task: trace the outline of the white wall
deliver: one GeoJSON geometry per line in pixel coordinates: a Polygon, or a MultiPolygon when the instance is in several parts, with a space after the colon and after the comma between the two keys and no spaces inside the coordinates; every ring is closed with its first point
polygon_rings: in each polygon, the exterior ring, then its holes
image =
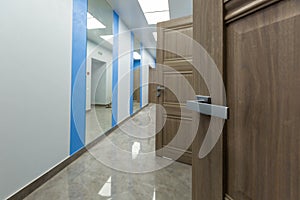
{"type": "Polygon", "coordinates": [[[86,78],[86,88],[87,86],[86,93],[86,109],[89,110],[91,109],[91,105],[92,101],[91,96],[91,64],[92,64],[91,60],[94,59],[101,61],[106,63],[106,89],[107,87],[106,94],[106,104],[107,104],[111,101],[112,93],[112,51],[104,48],[88,40],[87,43],[87,74],[89,73],[86,78]]]}
{"type": "Polygon", "coordinates": [[[130,113],[130,108],[129,110],[130,104],[130,72],[131,56],[130,51],[131,53],[131,33],[121,19],[120,18],[119,25],[119,59],[118,76],[119,80],[118,87],[118,122],[120,122],[129,117],[130,113]]]}
{"type": "MultiPolygon", "coordinates": [[[[120,18],[119,25],[119,60],[118,77],[119,81],[118,90],[118,123],[130,116],[130,82],[131,78],[130,75],[131,53],[130,55],[131,49],[131,33],[127,27],[120,18]]],[[[148,104],[148,96],[149,90],[148,92],[149,72],[149,66],[154,66],[154,60],[148,52],[144,49],[140,52],[142,52],[142,58],[141,62],[142,68],[141,67],[142,75],[142,82],[143,86],[142,91],[142,105],[145,106],[148,104]]]]}
{"type": "Polygon", "coordinates": [[[70,104],[71,68],[72,12],[72,0],[25,0],[11,0],[1,3],[0,12],[0,53],[1,57],[0,72],[0,161],[0,199],[5,199],[68,157],[70,145],[70,104]]]}

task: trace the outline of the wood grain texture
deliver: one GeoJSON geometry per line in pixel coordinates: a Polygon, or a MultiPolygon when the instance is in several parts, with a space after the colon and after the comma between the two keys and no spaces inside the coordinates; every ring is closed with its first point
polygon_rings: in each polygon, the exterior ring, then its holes
{"type": "Polygon", "coordinates": [[[250,14],[277,2],[283,0],[232,0],[226,3],[225,6],[225,19],[226,23],[229,23],[240,18],[250,14]]]}
{"type": "MultiPolygon", "coordinates": [[[[223,191],[223,138],[222,136],[210,154],[205,159],[199,159],[198,154],[206,133],[210,121],[210,117],[201,115],[198,133],[193,144],[193,159],[192,163],[193,169],[193,200],[220,200],[224,198],[223,191]]],[[[194,40],[198,42],[201,46],[205,48],[215,62],[221,74],[223,74],[223,50],[224,46],[223,29],[223,23],[224,19],[223,14],[223,0],[194,0],[193,7],[193,14],[194,12],[193,22],[194,26],[193,31],[194,40]]],[[[204,95],[209,95],[207,88],[203,80],[199,78],[199,94],[204,95]]],[[[193,61],[196,66],[200,65],[201,61],[199,55],[193,55],[193,61]]],[[[212,83],[216,77],[209,77],[212,83]]],[[[208,72],[207,76],[211,76],[208,72]]],[[[223,102],[215,102],[220,104],[223,102]]]]}
{"type": "Polygon", "coordinates": [[[190,147],[185,148],[185,146],[189,146],[188,139],[192,140],[188,130],[192,125],[194,121],[194,115],[185,108],[186,101],[190,99],[194,99],[193,91],[186,87],[185,83],[186,79],[192,87],[195,85],[195,71],[190,63],[192,55],[192,38],[193,30],[192,17],[186,17],[164,22],[158,24],[157,64],[156,75],[157,85],[161,85],[165,87],[165,90],[161,92],[161,97],[156,98],[156,102],[162,106],[157,108],[157,127],[156,144],[157,155],[168,157],[174,159],[178,157],[177,161],[191,164],[192,158],[192,148],[190,147]],[[178,136],[177,132],[183,130],[187,133],[184,137],[175,138],[175,134],[178,136]],[[166,86],[172,86],[173,89],[178,92],[177,96],[166,86]],[[158,130],[162,127],[165,120],[166,122],[162,130],[158,130]],[[163,67],[163,65],[167,66],[168,68],[163,67]],[[178,126],[182,123],[182,127],[178,126]]]}
{"type": "Polygon", "coordinates": [[[300,36],[300,0],[290,0],[280,2],[242,18],[228,25],[227,30],[227,84],[228,104],[231,109],[231,117],[228,121],[226,163],[226,191],[234,200],[265,200],[269,199],[276,200],[286,199],[291,200],[300,199],[300,111],[300,36]]]}
{"type": "Polygon", "coordinates": [[[133,96],[133,100],[138,101],[136,102],[140,102],[140,68],[136,68],[134,71],[134,88],[135,90],[133,96]]]}
{"type": "Polygon", "coordinates": [[[156,103],[154,104],[158,103],[155,101],[157,100],[156,93],[156,89],[158,85],[156,84],[157,82],[157,69],[155,68],[149,68],[149,103],[156,103]]]}

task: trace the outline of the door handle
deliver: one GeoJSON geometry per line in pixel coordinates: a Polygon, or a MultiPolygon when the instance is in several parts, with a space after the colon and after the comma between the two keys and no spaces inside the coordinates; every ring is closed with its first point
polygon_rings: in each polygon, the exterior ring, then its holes
{"type": "Polygon", "coordinates": [[[157,86],[157,91],[165,90],[165,87],[159,86],[157,86]]]}
{"type": "Polygon", "coordinates": [[[156,96],[159,97],[161,96],[161,91],[166,89],[164,88],[166,87],[158,86],[157,85],[156,91],[157,89],[157,93],[156,96]]]}
{"type": "Polygon", "coordinates": [[[205,96],[197,95],[197,100],[191,100],[187,101],[186,108],[200,113],[201,114],[205,115],[212,116],[224,119],[229,119],[229,107],[211,104],[211,97],[209,96],[205,96]]]}

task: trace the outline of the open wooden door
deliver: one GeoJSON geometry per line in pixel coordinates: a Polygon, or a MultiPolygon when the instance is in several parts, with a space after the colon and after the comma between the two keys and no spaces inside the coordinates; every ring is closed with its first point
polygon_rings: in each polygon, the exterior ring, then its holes
{"type": "MultiPolygon", "coordinates": [[[[198,156],[199,150],[206,132],[211,117],[200,115],[200,126],[197,137],[193,145],[193,200],[280,200],[284,199],[293,200],[300,200],[300,102],[300,0],[209,0],[194,0],[194,37],[208,52],[214,60],[223,76],[226,88],[227,104],[230,109],[230,116],[224,129],[223,135],[209,155],[201,160],[198,156]]],[[[201,88],[201,94],[209,95],[205,88],[201,88]]],[[[193,55],[194,62],[200,62],[197,55],[193,55]]],[[[211,82],[215,79],[211,77],[211,82]]]]}
{"type": "Polygon", "coordinates": [[[229,198],[236,200],[246,200],[250,199],[261,200],[279,200],[286,199],[293,200],[300,199],[300,93],[300,0],[295,0],[281,1],[234,1],[226,3],[226,50],[226,68],[228,105],[231,109],[231,117],[227,125],[225,183],[225,191],[229,198]]]}
{"type": "Polygon", "coordinates": [[[192,16],[164,22],[158,24],[157,62],[157,66],[155,71],[156,79],[160,84],[156,84],[156,103],[161,106],[157,106],[156,124],[157,128],[156,143],[157,155],[166,157],[177,160],[191,165],[192,157],[192,149],[190,145],[188,149],[184,148],[190,136],[189,133],[190,127],[193,125],[194,117],[193,113],[186,109],[186,100],[196,98],[193,94],[193,89],[188,88],[184,81],[188,81],[192,87],[195,87],[198,76],[195,72],[191,64],[192,50],[192,45],[191,40],[193,31],[192,16]],[[186,137],[178,139],[172,144],[169,143],[173,140],[179,129],[180,122],[182,125],[182,130],[186,130],[186,137]],[[177,98],[167,85],[171,86],[180,93],[177,98]],[[181,34],[184,34],[188,37],[178,41],[181,34]],[[181,156],[177,159],[178,155],[182,155],[181,156]]]}

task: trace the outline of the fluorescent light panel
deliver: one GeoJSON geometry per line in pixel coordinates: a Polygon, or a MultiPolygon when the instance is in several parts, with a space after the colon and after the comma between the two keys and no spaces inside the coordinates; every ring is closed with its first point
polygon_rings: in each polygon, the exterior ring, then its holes
{"type": "Polygon", "coordinates": [[[149,25],[150,24],[156,24],[163,21],[167,21],[170,20],[170,16],[169,11],[164,11],[160,12],[146,13],[144,13],[147,21],[149,25]]]}
{"type": "Polygon", "coordinates": [[[100,37],[108,42],[113,45],[113,35],[101,35],[100,37]]]}
{"type": "Polygon", "coordinates": [[[141,7],[144,13],[152,12],[163,11],[168,11],[169,9],[169,4],[168,0],[138,0],[141,7]]]}
{"type": "Polygon", "coordinates": [[[97,19],[89,13],[87,13],[87,29],[102,29],[107,27],[103,24],[97,19]]]}
{"type": "Polygon", "coordinates": [[[148,24],[156,24],[160,22],[170,20],[169,3],[169,1],[167,0],[138,0],[141,7],[147,20],[148,24]]]}

